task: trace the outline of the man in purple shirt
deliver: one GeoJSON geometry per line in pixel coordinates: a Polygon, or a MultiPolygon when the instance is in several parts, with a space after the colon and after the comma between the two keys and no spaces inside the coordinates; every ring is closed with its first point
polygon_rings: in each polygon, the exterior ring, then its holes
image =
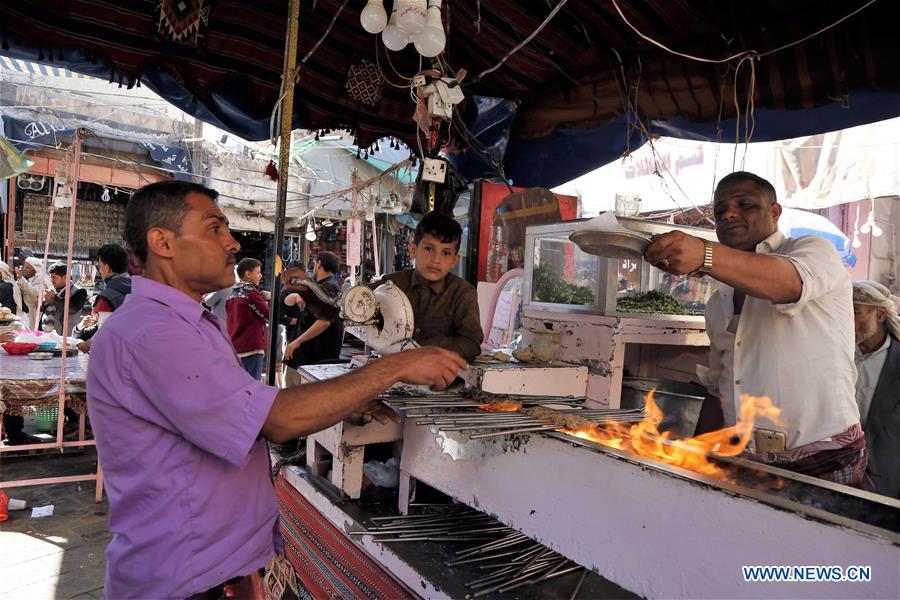
{"type": "Polygon", "coordinates": [[[201,306],[202,295],[231,285],[238,244],[230,234],[225,217],[216,204],[217,192],[196,184],[170,181],[146,186],[134,194],[127,208],[125,238],[144,266],[143,277],[134,277],[131,295],[95,335],[88,373],[88,405],[110,504],[109,528],[114,536],[107,550],[106,598],[183,598],[198,594],[215,598],[222,583],[249,575],[267,563],[276,551],[278,515],[264,438],[279,442],[320,430],[356,413],[365,420],[386,418],[373,398],[397,381],[445,387],[466,364],[458,355],[438,348],[425,348],[386,357],[339,379],[278,390],[255,381],[243,368],[219,319],[201,306]]]}

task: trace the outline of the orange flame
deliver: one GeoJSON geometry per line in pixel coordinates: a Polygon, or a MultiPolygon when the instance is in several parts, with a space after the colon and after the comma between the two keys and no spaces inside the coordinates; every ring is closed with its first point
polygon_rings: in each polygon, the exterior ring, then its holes
{"type": "Polygon", "coordinates": [[[769,398],[744,395],[741,400],[741,414],[736,425],[690,438],[669,441],[669,432],[659,432],[658,427],[664,415],[653,399],[653,390],[646,397],[645,417],[641,422],[631,425],[609,422],[599,426],[578,430],[561,430],[566,433],[641,456],[711,476],[721,478],[725,476],[724,470],[709,461],[709,455],[728,456],[737,456],[745,449],[751,438],[756,417],[764,417],[775,423],[779,423],[780,409],[773,406],[769,398]]]}

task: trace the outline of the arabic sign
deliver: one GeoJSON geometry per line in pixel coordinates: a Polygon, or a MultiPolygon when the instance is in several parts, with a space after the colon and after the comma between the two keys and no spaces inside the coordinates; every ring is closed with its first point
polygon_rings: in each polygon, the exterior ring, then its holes
{"type": "MultiPolygon", "coordinates": [[[[7,138],[20,150],[30,149],[37,150],[48,147],[60,148],[61,146],[70,144],[74,137],[78,124],[76,120],[49,122],[51,121],[21,119],[4,115],[2,117],[7,138]]],[[[100,137],[127,141],[135,143],[148,151],[152,160],[159,163],[167,170],[172,171],[175,179],[188,180],[191,172],[191,164],[189,155],[186,149],[174,144],[153,142],[141,138],[138,132],[131,133],[125,132],[121,135],[111,135],[104,133],[100,137]]]]}
{"type": "Polygon", "coordinates": [[[629,179],[655,174],[657,170],[663,168],[676,176],[685,168],[704,164],[704,152],[703,147],[698,145],[694,152],[686,155],[682,154],[674,155],[669,152],[659,152],[655,160],[653,156],[643,156],[628,163],[625,167],[625,177],[629,179]]]}

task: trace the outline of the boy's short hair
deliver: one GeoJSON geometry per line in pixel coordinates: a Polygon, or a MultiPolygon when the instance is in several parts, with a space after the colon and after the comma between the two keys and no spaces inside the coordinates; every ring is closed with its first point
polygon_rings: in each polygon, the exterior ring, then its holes
{"type": "Polygon", "coordinates": [[[262,263],[258,260],[252,257],[248,257],[241,260],[237,263],[237,274],[238,278],[242,278],[248,272],[252,271],[258,267],[262,267],[262,263]]]}
{"type": "Polygon", "coordinates": [[[48,269],[48,273],[62,277],[65,277],[67,273],[67,267],[65,263],[56,263],[51,265],[48,269]]]}
{"type": "Polygon", "coordinates": [[[414,236],[414,243],[419,244],[425,234],[429,234],[442,243],[455,243],[457,253],[459,252],[462,235],[462,226],[449,214],[432,211],[425,216],[419,223],[416,228],[414,236]]]}
{"type": "Polygon", "coordinates": [[[129,257],[127,251],[121,245],[112,243],[104,245],[99,248],[97,253],[98,259],[108,266],[116,274],[126,273],[129,265],[129,257]]]}
{"type": "Polygon", "coordinates": [[[322,251],[318,253],[316,260],[321,263],[323,269],[328,272],[334,274],[338,272],[340,265],[340,260],[335,253],[328,251],[322,251]]]}

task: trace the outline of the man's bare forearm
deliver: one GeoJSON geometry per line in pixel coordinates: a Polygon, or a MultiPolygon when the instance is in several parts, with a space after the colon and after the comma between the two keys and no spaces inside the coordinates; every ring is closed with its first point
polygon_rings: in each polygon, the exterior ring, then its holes
{"type": "Polygon", "coordinates": [[[280,442],[327,428],[341,421],[361,408],[386,389],[401,379],[401,363],[393,355],[379,360],[344,376],[324,381],[286,388],[279,391],[261,432],[269,440],[280,442]]]}
{"type": "Polygon", "coordinates": [[[320,335],[330,326],[330,321],[319,319],[312,324],[306,331],[297,338],[300,344],[302,344],[311,340],[320,335]]]}
{"type": "Polygon", "coordinates": [[[782,257],[737,250],[721,244],[713,244],[713,262],[712,277],[749,296],[767,300],[777,304],[791,303],[799,300],[802,292],[802,280],[794,265],[787,259],[782,257]]]}

